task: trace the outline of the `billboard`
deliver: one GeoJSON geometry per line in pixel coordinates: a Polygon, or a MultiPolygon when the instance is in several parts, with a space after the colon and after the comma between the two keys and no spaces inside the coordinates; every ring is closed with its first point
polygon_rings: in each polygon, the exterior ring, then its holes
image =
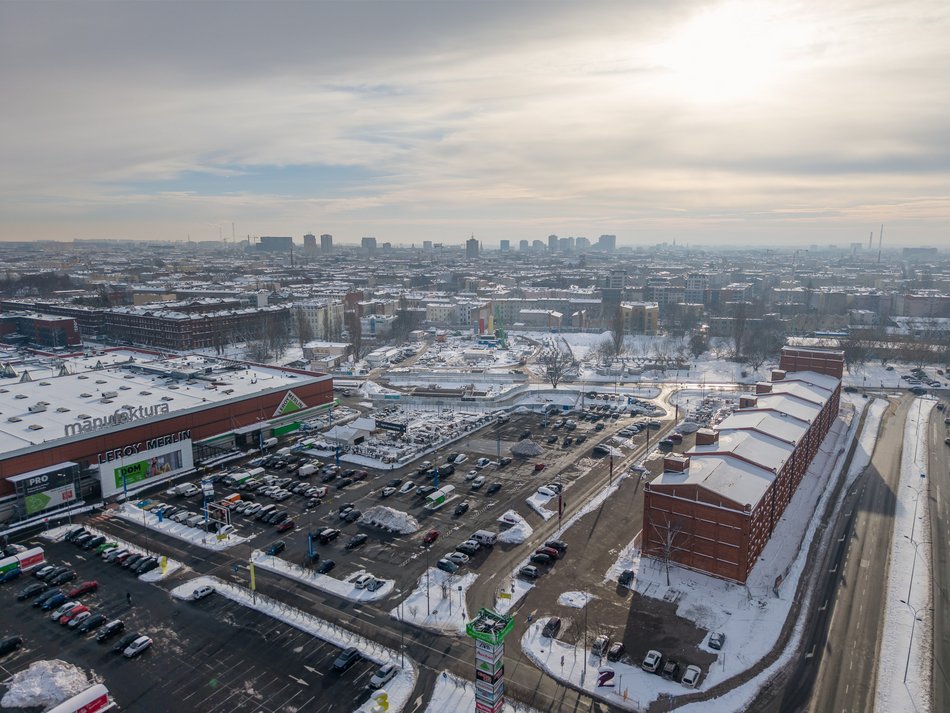
{"type": "Polygon", "coordinates": [[[79,464],[68,462],[23,474],[9,479],[15,486],[20,512],[27,517],[47,509],[69,504],[79,498],[79,464]]]}
{"type": "Polygon", "coordinates": [[[151,479],[163,479],[192,468],[193,464],[192,444],[189,439],[164,445],[160,447],[139,451],[126,457],[100,464],[100,478],[103,496],[112,495],[151,479]]]}

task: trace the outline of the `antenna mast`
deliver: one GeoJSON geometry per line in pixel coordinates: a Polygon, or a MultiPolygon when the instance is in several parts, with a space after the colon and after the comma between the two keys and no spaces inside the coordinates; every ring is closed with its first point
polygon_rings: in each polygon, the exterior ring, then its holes
{"type": "Polygon", "coordinates": [[[883,223],[881,226],[879,235],[879,239],[878,264],[881,260],[881,252],[883,237],[883,223]]]}

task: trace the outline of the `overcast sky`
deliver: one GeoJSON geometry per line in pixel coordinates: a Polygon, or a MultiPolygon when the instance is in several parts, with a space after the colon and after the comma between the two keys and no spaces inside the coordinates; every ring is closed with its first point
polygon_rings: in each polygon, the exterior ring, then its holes
{"type": "Polygon", "coordinates": [[[363,234],[402,245],[431,239],[458,244],[473,233],[488,247],[509,240],[616,233],[619,245],[656,243],[806,245],[865,241],[885,223],[885,244],[950,246],[950,4],[947,0],[752,2],[247,2],[0,2],[0,240],[102,238],[204,240],[259,235],[334,234],[336,242],[357,242],[363,234]]]}

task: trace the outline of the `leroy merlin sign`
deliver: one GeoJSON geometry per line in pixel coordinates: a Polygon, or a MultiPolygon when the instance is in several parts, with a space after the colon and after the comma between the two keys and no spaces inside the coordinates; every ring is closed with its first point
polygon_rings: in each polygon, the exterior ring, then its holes
{"type": "Polygon", "coordinates": [[[273,415],[275,417],[286,415],[306,408],[306,404],[290,390],[289,390],[278,406],[273,415]]]}

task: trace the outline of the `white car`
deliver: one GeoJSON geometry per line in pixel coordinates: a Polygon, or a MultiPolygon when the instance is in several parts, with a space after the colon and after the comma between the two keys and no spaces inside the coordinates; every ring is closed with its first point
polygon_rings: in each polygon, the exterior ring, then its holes
{"type": "Polygon", "coordinates": [[[392,486],[388,486],[383,488],[381,492],[381,497],[388,497],[396,492],[397,488],[392,486]]]}
{"type": "Polygon", "coordinates": [[[478,470],[473,469],[466,474],[465,479],[466,481],[470,481],[474,479],[479,476],[479,474],[478,470]]]}
{"type": "Polygon", "coordinates": [[[469,556],[461,552],[455,551],[456,552],[451,552],[445,555],[443,558],[452,562],[460,566],[467,564],[470,560],[469,556]]]}
{"type": "Polygon", "coordinates": [[[78,614],[74,617],[70,619],[67,623],[68,628],[72,629],[76,629],[81,623],[87,619],[92,616],[92,612],[86,611],[78,614]]]}
{"type": "Polygon", "coordinates": [[[487,480],[485,476],[477,476],[472,482],[470,486],[472,490],[478,490],[484,485],[487,480]]]}
{"type": "Polygon", "coordinates": [[[486,467],[491,464],[490,459],[482,457],[478,459],[475,463],[475,468],[481,469],[486,467]]]}
{"type": "Polygon", "coordinates": [[[378,689],[394,678],[400,670],[394,663],[386,663],[381,666],[374,674],[369,682],[369,686],[374,689],[378,689]]]}
{"type": "Polygon", "coordinates": [[[405,494],[410,492],[415,489],[416,485],[412,481],[404,483],[400,488],[398,492],[401,494],[405,494]]]}
{"type": "Polygon", "coordinates": [[[553,497],[557,495],[557,494],[554,490],[547,486],[542,486],[537,489],[537,494],[549,497],[553,497]]]}
{"type": "Polygon", "coordinates": [[[191,598],[194,602],[202,599],[210,595],[215,591],[214,587],[210,586],[201,586],[192,593],[191,598]]]}
{"type": "Polygon", "coordinates": [[[701,669],[695,665],[688,665],[682,677],[681,682],[685,687],[694,688],[697,686],[701,673],[701,669]]]}
{"type": "Polygon", "coordinates": [[[644,670],[650,672],[655,673],[657,672],[662,661],[662,655],[659,651],[653,650],[649,650],[641,665],[644,670]]]}
{"type": "Polygon", "coordinates": [[[455,458],[454,463],[459,464],[466,462],[468,458],[466,454],[460,454],[455,458]]]}
{"type": "Polygon", "coordinates": [[[243,511],[243,514],[247,516],[252,516],[262,509],[263,506],[259,503],[253,503],[243,511]]]}
{"type": "Polygon", "coordinates": [[[152,645],[152,639],[147,636],[141,636],[134,641],[124,650],[123,655],[127,658],[134,658],[152,645]]]}

